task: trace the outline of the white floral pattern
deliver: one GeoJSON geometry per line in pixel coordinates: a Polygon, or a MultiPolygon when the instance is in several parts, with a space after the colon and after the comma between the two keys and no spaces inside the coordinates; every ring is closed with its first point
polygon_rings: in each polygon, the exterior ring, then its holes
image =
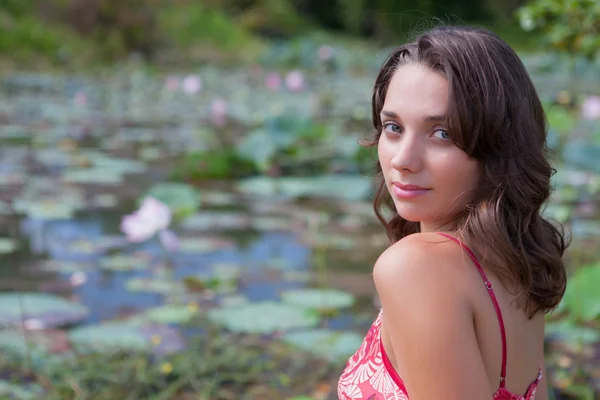
{"type": "MultiPolygon", "coordinates": [[[[345,400],[363,399],[368,400],[409,400],[408,396],[394,380],[383,361],[382,350],[380,345],[381,335],[380,331],[383,311],[381,311],[372,325],[361,345],[354,355],[350,357],[340,377],[338,384],[338,399],[345,400]]],[[[501,387],[493,396],[493,400],[534,400],[538,382],[541,378],[541,370],[537,379],[530,386],[525,396],[516,395],[501,387]]]]}

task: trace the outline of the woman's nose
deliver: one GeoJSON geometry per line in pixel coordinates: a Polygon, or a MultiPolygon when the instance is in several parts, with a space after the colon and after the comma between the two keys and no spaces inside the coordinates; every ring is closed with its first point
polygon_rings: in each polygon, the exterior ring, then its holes
{"type": "Polygon", "coordinates": [[[415,172],[421,169],[423,159],[421,145],[415,137],[408,134],[405,134],[395,145],[394,154],[391,161],[391,164],[394,169],[401,171],[408,171],[415,172]]]}

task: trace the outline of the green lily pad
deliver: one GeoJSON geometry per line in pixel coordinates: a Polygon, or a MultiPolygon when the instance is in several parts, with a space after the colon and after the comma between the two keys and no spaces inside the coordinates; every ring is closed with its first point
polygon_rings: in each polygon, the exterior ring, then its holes
{"type": "Polygon", "coordinates": [[[349,201],[357,201],[368,197],[371,193],[373,186],[371,179],[357,175],[329,175],[327,176],[305,177],[284,177],[280,178],[262,177],[256,177],[245,179],[238,183],[237,188],[240,192],[249,195],[265,197],[270,197],[280,195],[293,198],[308,197],[317,197],[337,199],[349,201]]]}
{"type": "Polygon", "coordinates": [[[600,262],[589,266],[578,267],[574,275],[570,279],[565,294],[565,306],[574,318],[584,321],[592,321],[600,316],[600,292],[598,289],[598,282],[600,282],[600,262]]]}
{"type": "Polygon", "coordinates": [[[18,241],[14,239],[0,237],[0,255],[3,254],[9,254],[14,252],[18,250],[19,246],[18,241]]]}
{"type": "Polygon", "coordinates": [[[259,231],[289,231],[291,228],[291,222],[292,222],[290,218],[276,217],[256,217],[252,219],[252,228],[253,228],[259,231]]]}
{"type": "Polygon", "coordinates": [[[548,204],[543,211],[543,215],[547,218],[555,220],[560,223],[565,223],[569,219],[571,212],[571,207],[566,205],[556,204],[548,204]]]}
{"type": "Polygon", "coordinates": [[[202,203],[207,205],[214,206],[225,206],[234,205],[238,204],[238,200],[234,194],[227,192],[203,192],[202,197],[202,203]]]}
{"type": "Polygon", "coordinates": [[[230,212],[202,212],[190,216],[181,222],[181,227],[186,230],[196,231],[217,230],[233,230],[246,229],[249,225],[250,220],[248,216],[242,213],[230,212]]]}
{"type": "Polygon", "coordinates": [[[100,170],[109,171],[120,174],[127,174],[142,173],[146,171],[147,167],[143,162],[136,160],[125,159],[102,155],[98,155],[98,156],[90,158],[92,165],[100,170]]]}
{"type": "Polygon", "coordinates": [[[208,316],[212,322],[224,325],[228,329],[234,332],[239,332],[263,334],[269,334],[282,331],[287,331],[300,328],[309,328],[314,327],[319,323],[319,318],[316,314],[311,313],[304,309],[285,304],[265,301],[263,302],[251,303],[234,308],[233,307],[213,309],[209,311],[208,316]]]}
{"type": "Polygon", "coordinates": [[[150,321],[161,324],[183,324],[188,322],[194,318],[198,313],[197,309],[192,308],[185,305],[163,305],[163,306],[152,308],[145,311],[144,315],[150,321]]]}
{"type": "Polygon", "coordinates": [[[587,170],[596,172],[596,173],[600,172],[600,167],[597,161],[600,157],[600,145],[593,144],[585,141],[568,141],[563,149],[562,154],[563,159],[568,165],[587,170]]]}
{"type": "Polygon", "coordinates": [[[109,353],[122,351],[127,352],[136,352],[164,354],[181,351],[185,348],[185,344],[177,330],[161,325],[152,324],[137,318],[134,322],[122,321],[116,321],[74,328],[69,334],[70,339],[76,349],[80,352],[87,353],[94,352],[109,353]]]}
{"type": "Polygon", "coordinates": [[[179,218],[184,218],[196,212],[200,206],[200,194],[196,189],[189,185],[181,183],[176,183],[168,182],[166,183],[160,183],[154,186],[141,197],[142,199],[151,196],[165,204],[166,204],[174,215],[179,218]]]}
{"type": "Polygon", "coordinates": [[[90,263],[72,261],[52,260],[44,260],[38,265],[38,269],[42,271],[53,272],[57,272],[61,273],[70,274],[77,272],[85,272],[89,271],[93,269],[93,265],[90,263]]]}
{"type": "Polygon", "coordinates": [[[185,291],[185,286],[181,282],[162,279],[146,278],[139,277],[129,279],[126,284],[127,290],[134,292],[143,292],[163,294],[171,294],[185,291]]]}
{"type": "Polygon", "coordinates": [[[235,242],[229,240],[217,238],[186,237],[179,238],[179,250],[181,253],[198,254],[208,253],[235,246],[235,242]]]}
{"type": "Polygon", "coordinates": [[[121,184],[123,181],[123,177],[120,172],[103,168],[95,168],[70,169],[64,172],[62,177],[65,182],[76,184],[88,184],[112,186],[121,184]]]}
{"type": "Polygon", "coordinates": [[[339,361],[344,360],[351,356],[360,347],[365,335],[360,335],[354,332],[344,332],[325,329],[315,329],[317,330],[290,332],[285,334],[280,338],[284,341],[300,348],[304,350],[333,361],[339,361]]]}
{"type": "Polygon", "coordinates": [[[101,208],[112,208],[118,206],[119,202],[118,197],[112,194],[108,193],[101,193],[103,194],[98,194],[94,196],[92,200],[92,204],[96,207],[101,208]]]}
{"type": "Polygon", "coordinates": [[[15,211],[26,214],[29,218],[43,220],[60,220],[71,219],[79,207],[72,204],[62,203],[55,200],[51,201],[33,201],[21,200],[16,202],[12,205],[15,211]]]}
{"type": "Polygon", "coordinates": [[[354,296],[346,292],[335,289],[312,289],[296,289],[283,292],[281,296],[284,303],[300,307],[312,309],[338,309],[350,307],[354,304],[354,296]]]}
{"type": "Polygon", "coordinates": [[[149,259],[138,256],[122,254],[118,254],[116,255],[110,256],[103,258],[99,261],[99,264],[102,269],[113,271],[128,271],[145,270],[149,268],[149,259]]]}
{"type": "Polygon", "coordinates": [[[35,320],[37,324],[47,328],[73,324],[79,322],[87,317],[89,313],[88,308],[80,304],[72,302],[57,296],[47,294],[35,293],[25,293],[15,292],[13,293],[0,294],[0,326],[20,326],[24,321],[35,320]]]}
{"type": "Polygon", "coordinates": [[[573,345],[578,345],[593,344],[600,341],[600,332],[592,328],[583,326],[579,326],[568,320],[554,322],[552,321],[547,322],[545,329],[546,336],[551,337],[555,337],[563,341],[565,341],[573,345]]]}

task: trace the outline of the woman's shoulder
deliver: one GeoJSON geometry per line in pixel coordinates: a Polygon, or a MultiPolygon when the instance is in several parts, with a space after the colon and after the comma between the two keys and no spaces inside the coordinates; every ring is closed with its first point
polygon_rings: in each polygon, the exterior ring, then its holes
{"type": "Polygon", "coordinates": [[[373,272],[374,279],[378,292],[390,292],[395,297],[409,296],[412,289],[435,291],[445,296],[450,295],[466,296],[468,292],[464,290],[471,284],[473,279],[480,279],[469,257],[457,243],[437,233],[416,233],[405,237],[391,246],[382,253],[376,262],[373,272]],[[405,290],[398,291],[403,286],[405,290]]]}

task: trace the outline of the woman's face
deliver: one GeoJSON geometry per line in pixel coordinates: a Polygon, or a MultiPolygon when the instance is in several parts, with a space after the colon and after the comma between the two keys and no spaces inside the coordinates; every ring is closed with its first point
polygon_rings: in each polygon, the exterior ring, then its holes
{"type": "Polygon", "coordinates": [[[421,231],[444,230],[472,198],[480,176],[479,163],[457,147],[449,136],[447,123],[448,81],[443,75],[419,64],[410,63],[399,67],[391,79],[380,116],[383,128],[378,144],[378,155],[386,186],[394,202],[397,211],[401,217],[407,220],[421,223],[421,231]]]}

